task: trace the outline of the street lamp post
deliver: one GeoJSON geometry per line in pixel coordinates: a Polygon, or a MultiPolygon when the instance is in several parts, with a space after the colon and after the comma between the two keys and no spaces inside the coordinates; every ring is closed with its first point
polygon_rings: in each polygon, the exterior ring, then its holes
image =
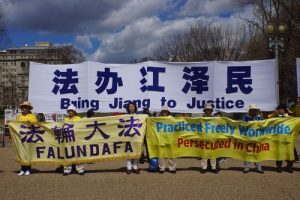
{"type": "Polygon", "coordinates": [[[275,57],[275,75],[276,89],[277,103],[278,106],[279,102],[279,58],[279,49],[280,47],[281,51],[284,51],[284,34],[286,30],[286,29],[285,25],[281,24],[278,28],[275,34],[275,31],[274,26],[271,24],[270,24],[266,27],[266,31],[268,35],[269,51],[273,51],[274,49],[275,57]]]}

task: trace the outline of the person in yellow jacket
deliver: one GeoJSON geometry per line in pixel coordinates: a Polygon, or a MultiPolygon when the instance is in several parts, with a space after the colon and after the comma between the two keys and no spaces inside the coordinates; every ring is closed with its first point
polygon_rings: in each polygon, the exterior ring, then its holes
{"type": "MultiPolygon", "coordinates": [[[[78,116],[76,111],[76,107],[72,105],[70,105],[67,110],[68,115],[64,120],[65,123],[68,123],[76,121],[81,119],[82,118],[78,116]]],[[[72,165],[68,166],[64,166],[64,170],[63,175],[66,176],[71,174],[72,170],[72,165]]],[[[84,165],[76,165],[76,170],[79,175],[84,175],[84,165]]]]}
{"type": "MultiPolygon", "coordinates": [[[[36,116],[31,113],[31,111],[33,108],[33,107],[29,101],[24,101],[21,105],[20,103],[21,114],[17,116],[17,121],[29,123],[37,122],[37,120],[36,116]]],[[[23,175],[27,176],[31,174],[31,167],[30,165],[26,166],[27,165],[21,165],[21,169],[19,173],[17,175],[21,176],[23,175]]]]}

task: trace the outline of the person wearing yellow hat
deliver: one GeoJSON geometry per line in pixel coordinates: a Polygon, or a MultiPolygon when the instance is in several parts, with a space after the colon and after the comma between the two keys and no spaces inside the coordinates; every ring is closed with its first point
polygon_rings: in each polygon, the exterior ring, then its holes
{"type": "MultiPolygon", "coordinates": [[[[248,122],[253,121],[258,121],[263,120],[263,118],[260,114],[260,109],[255,105],[257,104],[250,104],[249,106],[248,113],[242,117],[242,121],[248,122]]],[[[250,166],[251,162],[245,161],[244,162],[244,168],[243,173],[249,173],[250,169],[250,166]]],[[[254,163],[256,167],[256,172],[261,173],[261,174],[265,172],[262,169],[262,165],[258,162],[254,162],[254,163]]]]}
{"type": "MultiPolygon", "coordinates": [[[[33,107],[29,101],[24,101],[23,103],[19,105],[19,106],[21,110],[21,114],[17,116],[17,118],[16,120],[21,122],[32,123],[37,122],[37,120],[36,116],[31,113],[31,111],[33,108],[33,107]]],[[[20,171],[17,175],[21,176],[23,175],[27,176],[31,174],[31,166],[29,165],[21,165],[21,169],[20,171]]]]}
{"type": "MultiPolygon", "coordinates": [[[[70,105],[67,109],[68,116],[64,119],[64,122],[67,123],[73,122],[81,119],[81,117],[79,117],[76,111],[76,107],[74,105],[70,105]]],[[[71,174],[72,170],[72,166],[71,165],[69,166],[64,166],[64,170],[63,175],[66,176],[71,174]]],[[[84,165],[74,165],[76,166],[76,170],[79,175],[84,175],[84,165]]]]}
{"type": "MultiPolygon", "coordinates": [[[[208,172],[207,171],[208,164],[208,160],[210,160],[211,168],[211,172],[214,173],[218,173],[217,166],[217,160],[216,158],[212,159],[202,158],[201,161],[201,171],[199,172],[204,173],[208,172]]],[[[213,107],[211,103],[206,103],[204,106],[203,113],[204,111],[203,117],[213,117],[213,107]]]]}
{"type": "MultiPolygon", "coordinates": [[[[169,172],[175,174],[176,172],[176,163],[175,159],[169,158],[159,158],[159,165],[158,163],[159,169],[159,173],[162,174],[165,172],[166,165],[166,161],[168,162],[169,166],[168,165],[169,169],[169,172]]],[[[170,117],[171,115],[171,114],[167,106],[163,106],[161,110],[160,116],[163,117],[170,117]]]]}
{"type": "Polygon", "coordinates": [[[24,101],[23,103],[19,105],[19,107],[21,110],[21,115],[18,115],[17,120],[17,121],[28,122],[28,123],[33,122],[37,122],[37,120],[36,116],[31,113],[31,111],[33,108],[33,107],[29,101],[24,101]]]}

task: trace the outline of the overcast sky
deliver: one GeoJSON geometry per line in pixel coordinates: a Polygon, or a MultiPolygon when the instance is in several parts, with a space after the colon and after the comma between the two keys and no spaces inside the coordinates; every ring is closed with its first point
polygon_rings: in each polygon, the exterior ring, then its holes
{"type": "Polygon", "coordinates": [[[54,45],[72,44],[81,49],[88,60],[110,63],[127,63],[133,59],[140,59],[146,56],[151,56],[153,52],[162,39],[179,31],[187,30],[192,25],[198,22],[203,22],[213,24],[229,24],[233,26],[243,22],[234,16],[239,15],[250,19],[252,14],[251,6],[239,3],[239,0],[0,0],[4,12],[6,25],[14,46],[18,47],[26,44],[32,45],[37,41],[49,41],[54,45]]]}

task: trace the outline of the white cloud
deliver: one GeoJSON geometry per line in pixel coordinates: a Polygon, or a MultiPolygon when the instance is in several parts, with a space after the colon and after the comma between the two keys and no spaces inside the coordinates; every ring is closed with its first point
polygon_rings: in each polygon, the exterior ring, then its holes
{"type": "Polygon", "coordinates": [[[196,0],[187,0],[186,4],[180,9],[180,13],[178,14],[185,16],[191,16],[200,14],[205,15],[213,16],[237,11],[242,5],[243,4],[239,1],[235,0],[200,0],[202,1],[196,0]]]}
{"type": "Polygon", "coordinates": [[[80,47],[81,48],[88,49],[93,47],[91,39],[91,36],[87,35],[77,35],[75,38],[75,42],[76,46],[80,47]]]}
{"type": "Polygon", "coordinates": [[[189,27],[202,19],[198,18],[187,18],[169,21],[162,21],[157,17],[152,17],[150,18],[144,18],[134,22],[128,25],[122,30],[118,33],[112,34],[102,39],[102,44],[100,48],[91,56],[91,59],[102,62],[128,62],[134,58],[139,59],[147,56],[151,56],[154,49],[160,45],[161,39],[169,35],[183,31],[189,29],[189,27]]]}
{"type": "Polygon", "coordinates": [[[252,11],[237,1],[229,0],[187,0],[185,4],[181,4],[182,0],[116,0],[112,1],[108,0],[95,1],[91,0],[80,1],[68,0],[61,1],[59,0],[29,0],[25,1],[19,0],[4,0],[4,9],[8,25],[14,27],[18,27],[25,30],[41,33],[64,34],[74,35],[74,45],[89,52],[95,48],[95,42],[97,39],[100,45],[91,55],[89,59],[105,62],[128,62],[134,58],[139,59],[147,56],[151,56],[154,49],[160,45],[161,39],[167,36],[184,30],[188,30],[190,26],[200,21],[211,24],[229,24],[235,27],[237,23],[242,22],[231,14],[241,11],[241,15],[248,18],[252,11]]]}
{"type": "Polygon", "coordinates": [[[124,6],[117,10],[112,11],[106,18],[106,19],[100,22],[99,21],[99,26],[114,28],[118,28],[123,27],[129,23],[140,19],[141,18],[150,17],[156,15],[158,15],[161,11],[165,10],[170,6],[171,0],[147,0],[149,1],[141,0],[131,0],[132,1],[126,1],[128,2],[124,6]]]}
{"type": "MultiPolygon", "coordinates": [[[[193,25],[199,22],[206,23],[212,25],[228,25],[234,28],[246,22],[232,15],[229,17],[223,18],[219,16],[211,16],[189,17],[182,18],[165,21],[160,20],[158,17],[143,18],[128,24],[125,28],[118,32],[103,37],[99,36],[98,40],[102,40],[102,44],[90,58],[93,60],[103,62],[128,62],[134,58],[139,59],[147,56],[151,56],[153,52],[161,43],[162,38],[166,37],[173,34],[189,29],[191,25],[193,25]]],[[[248,6],[238,14],[245,18],[251,18],[253,12],[252,7],[248,6]]]]}

